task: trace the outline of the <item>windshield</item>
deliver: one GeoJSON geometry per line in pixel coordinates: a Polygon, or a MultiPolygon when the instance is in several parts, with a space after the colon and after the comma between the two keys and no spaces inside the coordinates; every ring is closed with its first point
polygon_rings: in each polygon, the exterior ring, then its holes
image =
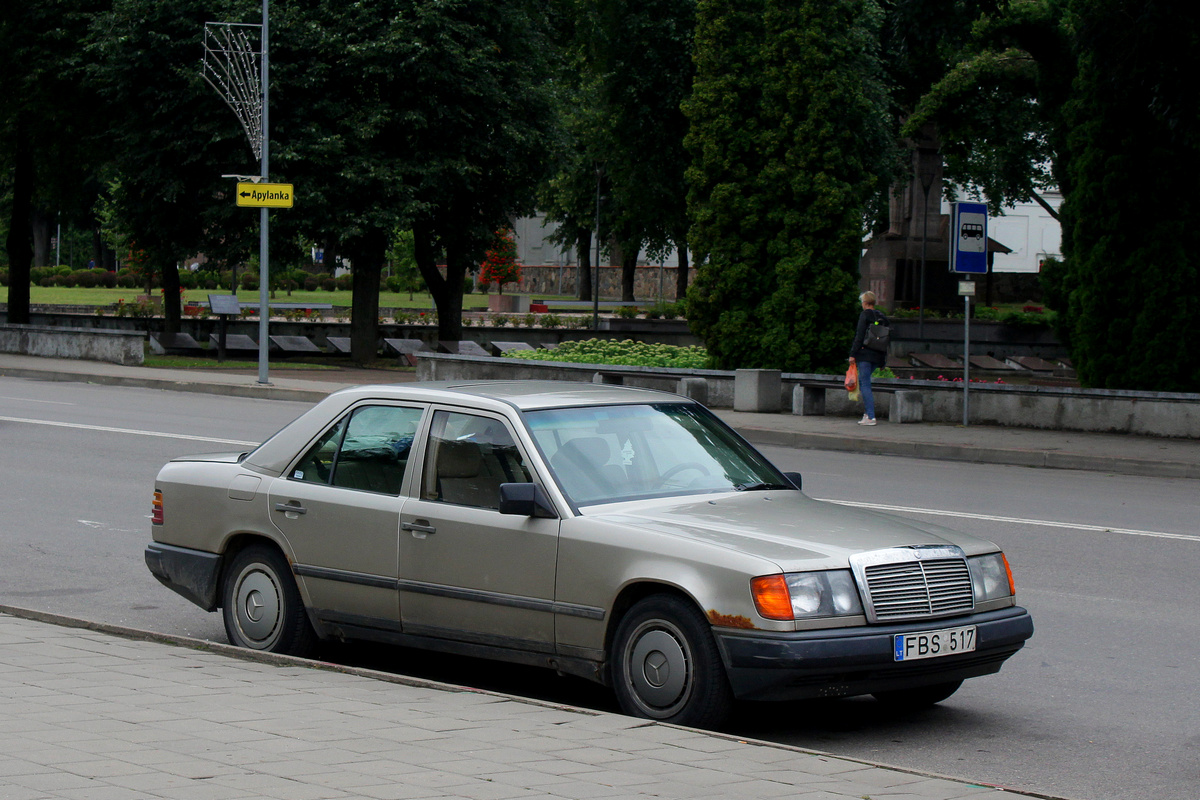
{"type": "Polygon", "coordinates": [[[525,415],[530,431],[554,473],[561,489],[576,506],[643,498],[707,493],[721,491],[795,487],[772,465],[702,406],[682,403],[553,409],[529,412],[525,415]]]}

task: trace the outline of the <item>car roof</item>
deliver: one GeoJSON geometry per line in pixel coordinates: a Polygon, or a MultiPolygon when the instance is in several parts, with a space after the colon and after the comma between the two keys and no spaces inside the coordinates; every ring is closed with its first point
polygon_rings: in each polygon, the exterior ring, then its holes
{"type": "Polygon", "coordinates": [[[252,452],[246,459],[247,466],[261,468],[278,474],[286,467],[305,443],[312,440],[346,409],[360,402],[377,400],[458,405],[480,410],[502,411],[513,408],[524,411],[554,408],[670,402],[693,403],[689,398],[661,391],[616,385],[553,381],[444,381],[356,386],[333,393],[252,452]]]}
{"type": "Polygon", "coordinates": [[[578,382],[541,380],[451,381],[361,386],[343,390],[338,395],[347,393],[368,397],[417,400],[427,402],[454,402],[491,400],[518,408],[523,411],[552,408],[615,404],[630,404],[656,402],[693,402],[688,399],[671,393],[636,387],[578,382]]]}

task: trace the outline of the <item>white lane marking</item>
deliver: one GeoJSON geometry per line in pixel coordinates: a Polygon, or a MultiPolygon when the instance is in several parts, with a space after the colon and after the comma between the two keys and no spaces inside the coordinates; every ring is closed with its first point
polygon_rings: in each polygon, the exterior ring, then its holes
{"type": "Polygon", "coordinates": [[[945,516],[984,521],[1010,523],[1088,531],[1177,540],[1200,542],[1200,536],[1134,529],[1129,529],[1106,526],[979,514],[966,512],[899,506],[827,499],[826,502],[865,509],[937,516],[945,516]]]}
{"type": "Polygon", "coordinates": [[[60,405],[67,406],[73,406],[77,404],[72,402],[58,401],[51,401],[38,399],[10,396],[0,396],[0,399],[13,401],[34,403],[60,405]]]}
{"type": "Polygon", "coordinates": [[[234,445],[239,446],[257,446],[259,442],[254,442],[162,432],[130,429],[74,423],[1,416],[0,421],[69,428],[100,432],[147,436],[183,440],[234,445]]]}

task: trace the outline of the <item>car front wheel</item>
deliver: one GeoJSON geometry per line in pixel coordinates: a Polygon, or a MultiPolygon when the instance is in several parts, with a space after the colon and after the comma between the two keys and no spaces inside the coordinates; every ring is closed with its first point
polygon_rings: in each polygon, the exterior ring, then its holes
{"type": "Polygon", "coordinates": [[[230,564],[222,583],[224,625],[231,644],[255,650],[300,656],[309,655],[315,647],[316,636],[309,621],[296,585],[286,560],[278,550],[261,545],[253,545],[239,552],[230,564]]]}
{"type": "Polygon", "coordinates": [[[715,727],[726,717],[732,704],[732,695],[709,624],[691,604],[673,595],[655,595],[639,601],[629,611],[618,626],[613,644],[612,661],[614,691],[622,710],[629,715],[696,727],[715,727]]]}

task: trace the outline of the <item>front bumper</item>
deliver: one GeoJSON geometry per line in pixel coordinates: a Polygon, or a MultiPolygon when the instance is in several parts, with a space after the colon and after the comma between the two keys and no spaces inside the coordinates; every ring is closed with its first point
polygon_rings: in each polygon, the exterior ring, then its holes
{"type": "Polygon", "coordinates": [[[967,616],[883,626],[868,626],[783,633],[723,630],[714,631],[735,696],[749,700],[784,700],[858,695],[945,683],[997,672],[1005,660],[1018,651],[1033,632],[1032,618],[1024,608],[1016,607],[967,616]],[[902,662],[894,661],[893,635],[968,625],[977,626],[976,651],[964,654],[902,662]]]}
{"type": "Polygon", "coordinates": [[[145,550],[145,560],[148,568],[161,583],[207,611],[214,611],[218,605],[218,582],[223,558],[218,554],[153,542],[145,550]]]}

